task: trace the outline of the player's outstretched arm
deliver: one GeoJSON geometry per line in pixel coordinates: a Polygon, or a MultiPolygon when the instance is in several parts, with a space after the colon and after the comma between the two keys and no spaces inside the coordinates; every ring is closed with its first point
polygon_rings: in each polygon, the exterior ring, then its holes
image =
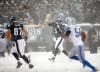
{"type": "Polygon", "coordinates": [[[24,27],[22,30],[23,34],[24,32],[25,39],[26,41],[28,37],[28,33],[26,29],[24,27]]]}

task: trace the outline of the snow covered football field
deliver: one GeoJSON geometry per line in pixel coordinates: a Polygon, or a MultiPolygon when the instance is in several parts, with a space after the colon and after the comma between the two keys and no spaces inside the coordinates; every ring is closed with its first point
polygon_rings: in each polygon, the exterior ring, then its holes
{"type": "MultiPolygon", "coordinates": [[[[56,62],[51,62],[47,59],[49,58],[53,55],[52,54],[51,52],[31,52],[28,54],[26,55],[30,55],[31,61],[31,63],[35,65],[33,69],[29,69],[27,64],[22,60],[21,60],[23,64],[21,68],[17,69],[16,68],[17,63],[15,62],[17,62],[12,55],[7,55],[7,53],[5,58],[3,58],[1,56],[0,61],[0,72],[91,72],[91,71],[90,69],[86,67],[87,68],[83,68],[82,64],[80,62],[71,60],[67,57],[61,53],[61,54],[58,55],[55,61],[56,62]]],[[[97,54],[90,54],[89,51],[85,51],[86,56],[87,60],[88,60],[93,64],[96,66],[99,71],[97,72],[100,72],[100,52],[97,54]]]]}

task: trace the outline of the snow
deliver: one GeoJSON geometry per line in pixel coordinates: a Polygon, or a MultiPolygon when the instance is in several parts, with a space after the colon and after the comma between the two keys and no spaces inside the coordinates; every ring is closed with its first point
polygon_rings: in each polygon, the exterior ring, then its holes
{"type": "MultiPolygon", "coordinates": [[[[28,55],[26,56],[30,55],[32,65],[33,64],[34,64],[34,68],[33,69],[29,69],[27,64],[22,60],[21,61],[23,64],[21,68],[17,69],[16,68],[17,62],[12,55],[7,55],[7,53],[5,58],[0,58],[0,72],[91,72],[91,71],[89,68],[85,67],[84,69],[81,63],[77,61],[71,60],[69,58],[62,54],[62,53],[57,56],[55,62],[51,62],[47,59],[49,58],[53,55],[52,54],[51,52],[31,52],[25,55],[28,55]]],[[[100,72],[100,62],[99,64],[100,60],[100,53],[94,54],[90,54],[89,51],[85,51],[86,57],[86,59],[90,61],[94,66],[96,66],[99,71],[97,72],[100,72]]]]}

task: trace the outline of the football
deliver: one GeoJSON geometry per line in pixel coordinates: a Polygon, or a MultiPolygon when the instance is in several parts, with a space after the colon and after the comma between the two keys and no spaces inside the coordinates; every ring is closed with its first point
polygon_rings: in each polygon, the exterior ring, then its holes
{"type": "Polygon", "coordinates": [[[82,41],[85,41],[86,37],[86,33],[82,31],[81,33],[82,39],[82,41]]]}

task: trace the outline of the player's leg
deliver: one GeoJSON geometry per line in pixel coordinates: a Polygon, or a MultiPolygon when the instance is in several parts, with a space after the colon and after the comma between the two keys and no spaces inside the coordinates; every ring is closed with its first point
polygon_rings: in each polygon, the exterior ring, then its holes
{"type": "Polygon", "coordinates": [[[25,44],[26,46],[24,39],[20,39],[22,40],[19,40],[16,42],[17,50],[23,60],[28,64],[29,64],[29,68],[33,68],[33,66],[34,65],[30,64],[30,59],[26,56],[24,52],[25,52],[25,44]]]}
{"type": "Polygon", "coordinates": [[[0,57],[5,57],[5,51],[1,51],[3,52],[0,52],[0,57]]]}
{"type": "Polygon", "coordinates": [[[78,55],[77,57],[76,54],[76,47],[72,49],[70,50],[72,51],[68,52],[68,54],[69,58],[74,60],[78,60],[79,61],[78,55]]]}
{"type": "Polygon", "coordinates": [[[91,68],[93,72],[99,71],[96,69],[97,68],[93,66],[89,61],[85,60],[81,63],[84,63],[82,64],[90,68],[90,70],[91,68]]]}
{"type": "Polygon", "coordinates": [[[59,37],[58,37],[55,44],[54,56],[51,58],[49,58],[50,61],[54,61],[55,59],[55,58],[60,51],[61,49],[59,48],[62,48],[63,40],[63,38],[59,37]]]}
{"type": "Polygon", "coordinates": [[[78,46],[78,48],[77,53],[79,58],[83,65],[88,67],[94,71],[94,72],[98,70],[89,62],[85,59],[85,57],[83,47],[85,46],[78,46]]]}
{"type": "Polygon", "coordinates": [[[75,47],[71,41],[70,38],[64,38],[64,44],[63,42],[64,48],[62,52],[65,53],[63,54],[71,58],[72,59],[78,60],[77,59],[79,60],[77,56],[75,56],[76,54],[75,49],[74,51],[75,47]]]}
{"type": "Polygon", "coordinates": [[[62,45],[63,41],[63,38],[59,37],[58,37],[55,44],[55,52],[54,56],[56,57],[56,56],[59,52],[60,51],[62,50],[60,49],[62,45]]]}
{"type": "Polygon", "coordinates": [[[79,61],[78,55],[77,57],[75,52],[70,52],[71,54],[70,56],[66,50],[61,51],[67,56],[69,56],[70,59],[77,60],[79,61]]]}
{"type": "Polygon", "coordinates": [[[12,44],[12,47],[11,52],[14,57],[17,61],[17,67],[15,68],[17,68],[21,67],[22,63],[20,62],[19,55],[17,51],[16,44],[14,41],[12,44]]]}
{"type": "Polygon", "coordinates": [[[11,40],[7,40],[7,45],[6,49],[8,53],[8,55],[10,55],[10,51],[12,46],[12,44],[11,40]]]}
{"type": "Polygon", "coordinates": [[[78,60],[79,62],[79,60],[78,56],[74,55],[75,56],[69,57],[74,60],[78,60]]]}
{"type": "Polygon", "coordinates": [[[68,56],[68,52],[65,50],[61,51],[65,54],[64,55],[68,56]]]}
{"type": "Polygon", "coordinates": [[[16,53],[12,53],[12,54],[15,58],[17,61],[17,67],[15,68],[17,68],[21,67],[22,63],[20,62],[19,55],[16,53]]]}
{"type": "Polygon", "coordinates": [[[15,52],[11,54],[16,58],[17,62],[19,59],[19,55],[15,52]]]}
{"type": "Polygon", "coordinates": [[[25,55],[22,56],[22,57],[24,61],[28,64],[29,64],[29,68],[33,68],[35,66],[30,63],[30,58],[29,58],[25,55]]]}

